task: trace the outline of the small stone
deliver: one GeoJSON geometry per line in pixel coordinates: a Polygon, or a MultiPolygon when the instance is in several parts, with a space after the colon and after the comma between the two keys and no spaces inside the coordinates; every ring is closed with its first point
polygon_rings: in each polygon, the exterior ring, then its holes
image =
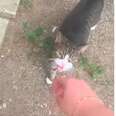
{"type": "Polygon", "coordinates": [[[12,102],[12,100],[13,99],[9,98],[9,102],[12,102]]]}
{"type": "Polygon", "coordinates": [[[44,108],[44,106],[42,105],[39,106],[42,108],[44,108]]]}
{"type": "Polygon", "coordinates": [[[106,51],[103,51],[103,54],[106,54],[106,51]]]}
{"type": "Polygon", "coordinates": [[[12,50],[8,49],[8,53],[12,52],[10,51],[12,50]]]}
{"type": "Polygon", "coordinates": [[[6,108],[7,104],[6,106],[6,103],[3,103],[3,108],[6,108]]]}
{"type": "Polygon", "coordinates": [[[4,56],[5,55],[1,55],[2,59],[4,56]]]}

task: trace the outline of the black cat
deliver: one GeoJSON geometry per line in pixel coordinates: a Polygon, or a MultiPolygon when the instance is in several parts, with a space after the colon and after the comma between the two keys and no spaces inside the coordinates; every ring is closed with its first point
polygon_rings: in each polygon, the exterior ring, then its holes
{"type": "Polygon", "coordinates": [[[75,43],[72,45],[76,45],[78,47],[82,47],[86,45],[87,45],[88,38],[90,33],[90,29],[91,30],[95,28],[97,23],[100,19],[101,15],[104,5],[104,0],[80,0],[79,4],[74,8],[68,16],[64,19],[63,23],[60,28],[60,32],[68,39],[73,43],[75,43]]]}

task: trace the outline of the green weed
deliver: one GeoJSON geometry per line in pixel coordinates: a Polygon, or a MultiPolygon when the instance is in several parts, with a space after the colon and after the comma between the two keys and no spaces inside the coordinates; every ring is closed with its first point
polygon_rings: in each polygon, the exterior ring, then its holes
{"type": "Polygon", "coordinates": [[[46,30],[40,26],[33,30],[32,31],[31,27],[28,22],[24,22],[23,25],[23,30],[25,34],[25,35],[28,40],[29,41],[33,43],[39,47],[43,48],[43,49],[48,57],[52,57],[52,54],[54,50],[54,42],[52,37],[47,34],[47,38],[46,36],[46,32],[45,34],[46,30]]]}
{"type": "Polygon", "coordinates": [[[90,63],[90,62],[86,57],[82,56],[81,57],[79,62],[80,64],[80,68],[88,72],[90,75],[92,79],[96,79],[104,74],[104,69],[100,66],[96,65],[98,64],[90,63]]]}
{"type": "Polygon", "coordinates": [[[43,40],[45,29],[40,26],[33,30],[30,25],[29,23],[25,22],[23,24],[23,30],[27,39],[28,39],[28,41],[32,42],[37,45],[41,45],[43,40]]]}
{"type": "Polygon", "coordinates": [[[54,49],[55,50],[53,38],[50,36],[48,36],[45,40],[44,38],[43,45],[44,46],[42,46],[45,51],[46,52],[48,57],[52,57],[53,53],[54,49]]]}
{"type": "Polygon", "coordinates": [[[36,29],[32,31],[26,32],[26,35],[29,41],[33,42],[37,42],[35,43],[40,42],[40,40],[41,40],[44,33],[44,29],[40,27],[36,28],[36,29]]]}
{"type": "Polygon", "coordinates": [[[32,0],[21,0],[20,3],[24,8],[28,8],[32,7],[32,0]]]}

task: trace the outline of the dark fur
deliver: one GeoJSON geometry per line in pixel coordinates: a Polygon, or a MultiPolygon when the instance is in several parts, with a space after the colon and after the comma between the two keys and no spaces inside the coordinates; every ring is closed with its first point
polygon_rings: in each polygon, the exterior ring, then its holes
{"type": "Polygon", "coordinates": [[[63,35],[78,47],[86,45],[88,40],[89,35],[91,28],[92,27],[97,24],[97,23],[100,19],[101,13],[103,9],[104,3],[104,1],[102,0],[80,0],[79,4],[75,7],[72,11],[65,19],[63,23],[60,28],[61,33],[63,33],[63,35]]]}

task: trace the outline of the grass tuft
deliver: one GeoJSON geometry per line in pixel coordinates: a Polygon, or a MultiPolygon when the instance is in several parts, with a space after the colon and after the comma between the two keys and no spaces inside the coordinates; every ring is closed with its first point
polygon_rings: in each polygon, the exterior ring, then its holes
{"type": "Polygon", "coordinates": [[[43,48],[43,49],[48,57],[52,57],[53,52],[55,48],[54,46],[54,42],[52,37],[47,35],[47,38],[46,36],[46,32],[45,34],[46,30],[42,27],[40,26],[33,30],[32,31],[31,27],[28,22],[24,22],[23,25],[23,30],[25,34],[25,35],[28,40],[29,41],[35,44],[39,47],[43,48]]]}
{"type": "Polygon", "coordinates": [[[32,6],[32,0],[21,0],[20,2],[20,6],[21,5],[25,8],[31,8],[32,6]]]}
{"type": "Polygon", "coordinates": [[[90,61],[86,58],[88,57],[81,56],[79,63],[80,64],[80,68],[88,72],[91,77],[91,78],[96,80],[97,78],[102,76],[103,75],[105,71],[104,70],[101,66],[98,66],[98,65],[94,63],[90,63],[90,61]]]}

